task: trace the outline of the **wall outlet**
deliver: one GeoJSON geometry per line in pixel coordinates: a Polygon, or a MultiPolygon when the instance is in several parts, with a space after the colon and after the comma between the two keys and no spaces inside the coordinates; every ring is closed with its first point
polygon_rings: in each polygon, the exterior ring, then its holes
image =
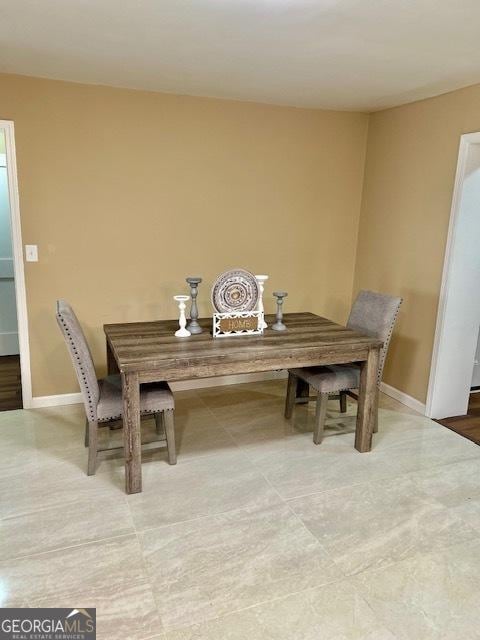
{"type": "Polygon", "coordinates": [[[36,245],[25,245],[25,260],[28,262],[38,262],[38,246],[36,245]]]}

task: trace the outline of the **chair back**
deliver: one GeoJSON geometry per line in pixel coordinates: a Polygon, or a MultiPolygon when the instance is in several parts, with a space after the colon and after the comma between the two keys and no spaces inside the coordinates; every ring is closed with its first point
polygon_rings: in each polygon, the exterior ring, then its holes
{"type": "Polygon", "coordinates": [[[99,387],[92,357],[89,347],[82,329],[74,312],[70,305],[64,300],[58,300],[56,318],[63,335],[72,360],[75,371],[81,391],[87,417],[89,421],[97,421],[97,408],[99,397],[99,387]]]}
{"type": "Polygon", "coordinates": [[[402,298],[366,290],[359,291],[359,293],[352,307],[350,315],[347,323],[348,328],[361,333],[377,338],[383,342],[383,346],[381,350],[380,355],[377,382],[380,383],[382,378],[384,366],[393,330],[400,306],[402,302],[402,298]]]}

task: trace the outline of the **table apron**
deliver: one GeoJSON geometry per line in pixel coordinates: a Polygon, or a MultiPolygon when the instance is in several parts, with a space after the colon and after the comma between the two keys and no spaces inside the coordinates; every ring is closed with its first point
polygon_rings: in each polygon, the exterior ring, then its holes
{"type": "Polygon", "coordinates": [[[191,359],[179,359],[173,362],[162,364],[155,368],[143,369],[141,364],[136,367],[130,364],[127,371],[134,371],[138,373],[140,383],[160,381],[167,381],[171,382],[219,376],[263,372],[303,367],[338,364],[346,364],[354,362],[362,362],[367,360],[370,348],[365,346],[361,349],[349,349],[344,351],[316,352],[312,351],[305,354],[295,354],[247,361],[243,360],[223,362],[213,362],[206,359],[202,362],[201,358],[195,359],[194,363],[191,359]]]}

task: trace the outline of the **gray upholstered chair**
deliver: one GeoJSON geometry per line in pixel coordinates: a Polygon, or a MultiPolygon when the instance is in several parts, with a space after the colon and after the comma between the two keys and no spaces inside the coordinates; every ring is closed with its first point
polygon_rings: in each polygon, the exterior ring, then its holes
{"type": "MultiPolygon", "coordinates": [[[[360,372],[360,365],[351,364],[295,369],[289,370],[289,374],[285,410],[285,417],[290,419],[295,404],[305,403],[311,400],[316,400],[316,415],[313,439],[315,444],[319,444],[322,440],[329,396],[333,394],[339,394],[341,413],[346,411],[347,394],[357,399],[359,397],[351,391],[359,388],[360,372]],[[309,387],[317,391],[317,396],[309,397],[309,387]]],[[[360,291],[354,303],[346,326],[357,332],[378,338],[384,343],[380,353],[378,373],[378,385],[381,381],[386,357],[393,329],[402,299],[398,297],[367,291],[360,291]]],[[[377,431],[377,416],[374,430],[377,431]]]]}
{"type": "MultiPolygon", "coordinates": [[[[86,414],[85,446],[89,447],[88,464],[88,475],[95,475],[98,452],[111,449],[98,449],[98,426],[108,426],[122,417],[123,409],[121,380],[119,375],[113,375],[97,380],[94,364],[88,344],[74,311],[66,301],[58,300],[56,318],[66,342],[80,387],[86,414]]],[[[173,395],[167,383],[153,383],[140,386],[140,405],[141,415],[153,415],[155,418],[157,434],[165,436],[161,440],[166,442],[169,464],[176,464],[174,424],[174,400],[173,395]]]]}

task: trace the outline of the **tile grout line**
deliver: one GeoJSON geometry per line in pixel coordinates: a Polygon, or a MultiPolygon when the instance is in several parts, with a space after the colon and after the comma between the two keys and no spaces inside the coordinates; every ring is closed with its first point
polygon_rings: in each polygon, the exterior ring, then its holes
{"type": "Polygon", "coordinates": [[[171,628],[164,633],[181,632],[210,622],[227,618],[232,615],[262,606],[273,603],[301,594],[319,589],[322,589],[346,580],[346,576],[338,580],[331,580],[321,585],[312,586],[285,594],[253,604],[238,609],[234,609],[228,612],[186,626],[171,628]]]}
{"type": "MultiPolygon", "coordinates": [[[[369,566],[352,573],[345,573],[330,554],[323,546],[315,533],[310,532],[319,542],[320,546],[324,549],[328,556],[345,576],[348,579],[370,572],[379,572],[387,570],[401,563],[411,560],[420,555],[433,555],[447,549],[465,544],[471,545],[474,540],[465,540],[461,542],[453,542],[444,546],[432,548],[428,550],[417,551],[410,555],[405,557],[392,560],[385,564],[379,567],[369,566]]],[[[374,481],[367,481],[363,483],[327,490],[330,491],[341,491],[364,485],[370,485],[373,490],[375,490],[375,485],[374,481]]],[[[422,499],[426,499],[431,503],[433,503],[444,510],[450,509],[444,505],[436,498],[422,492],[423,496],[422,499]]],[[[477,532],[476,528],[459,516],[454,515],[458,520],[471,529],[473,533],[477,532]]],[[[398,477],[388,478],[387,482],[394,482],[398,477]]],[[[297,498],[290,498],[286,500],[287,506],[292,507],[287,503],[297,498]]],[[[293,511],[294,514],[303,522],[299,516],[293,511]]],[[[308,497],[316,494],[309,494],[308,497]]],[[[404,475],[411,475],[409,473],[404,475]]],[[[326,492],[319,492],[322,494],[326,492]]],[[[309,532],[310,530],[306,527],[309,532]]]]}
{"type": "MultiPolygon", "coordinates": [[[[152,584],[151,578],[151,574],[147,565],[146,558],[144,552],[144,548],[141,537],[143,533],[138,531],[134,524],[135,530],[135,535],[139,549],[142,561],[142,564],[146,581],[148,585],[155,607],[156,613],[160,622],[161,626],[161,633],[165,636],[165,627],[164,623],[159,607],[155,591],[152,584]]],[[[155,638],[157,634],[152,636],[148,636],[151,638],[155,638]]]]}
{"type": "MultiPolygon", "coordinates": [[[[221,428],[227,435],[233,444],[235,445],[236,451],[238,451],[247,462],[256,468],[257,466],[250,458],[247,453],[244,449],[237,441],[227,428],[223,424],[223,423],[215,413],[213,409],[202,399],[201,400],[204,404],[206,408],[213,417],[217,423],[221,428]]],[[[216,455],[214,454],[208,454],[211,455],[216,455]]]]}
{"type": "MultiPolygon", "coordinates": [[[[271,504],[265,504],[253,506],[247,504],[239,506],[223,511],[202,515],[186,520],[182,520],[163,524],[146,528],[138,531],[139,534],[143,534],[148,532],[171,527],[202,521],[209,518],[219,517],[230,514],[236,511],[245,511],[251,508],[258,509],[267,509],[279,505],[271,504]]],[[[282,498],[279,499],[284,502],[282,498]]]]}
{"type": "Polygon", "coordinates": [[[135,536],[135,531],[131,532],[87,541],[76,544],[56,548],[29,554],[7,558],[0,560],[0,567],[5,564],[10,562],[33,558],[72,549],[76,549],[90,545],[112,541],[122,538],[133,537],[135,536]]]}
{"type": "MultiPolygon", "coordinates": [[[[221,429],[235,447],[235,451],[237,451],[243,454],[239,446],[235,441],[227,429],[223,425],[222,423],[209,406],[200,397],[200,399],[204,406],[203,408],[206,409],[216,423],[217,427],[221,429]]],[[[197,461],[201,459],[223,455],[221,450],[217,451],[216,450],[209,453],[200,454],[184,460],[178,460],[182,465],[197,461]]]]}
{"type": "MultiPolygon", "coordinates": [[[[130,501],[127,496],[124,496],[128,511],[130,515],[133,525],[135,538],[138,545],[139,550],[146,582],[150,591],[155,608],[155,610],[161,625],[161,629],[160,636],[164,638],[165,636],[165,628],[154,589],[151,580],[151,576],[147,566],[144,550],[141,537],[144,532],[139,531],[136,525],[132,510],[130,506],[130,501]]],[[[156,638],[159,634],[149,636],[143,640],[149,640],[149,638],[156,638]]]]}
{"type": "Polygon", "coordinates": [[[202,402],[204,402],[205,406],[208,411],[213,417],[218,424],[238,450],[241,452],[241,449],[239,445],[235,440],[229,430],[225,428],[223,424],[220,420],[215,414],[213,410],[202,399],[202,402]]]}
{"type": "MultiPolygon", "coordinates": [[[[338,569],[342,575],[343,579],[348,577],[343,571],[341,567],[337,563],[318,538],[314,533],[310,531],[304,522],[292,508],[288,501],[282,497],[266,476],[262,473],[265,480],[277,494],[283,503],[294,517],[301,525],[310,536],[312,536],[322,550],[325,554],[333,563],[338,569]]],[[[334,580],[331,582],[338,582],[338,580],[334,580]]]]}

